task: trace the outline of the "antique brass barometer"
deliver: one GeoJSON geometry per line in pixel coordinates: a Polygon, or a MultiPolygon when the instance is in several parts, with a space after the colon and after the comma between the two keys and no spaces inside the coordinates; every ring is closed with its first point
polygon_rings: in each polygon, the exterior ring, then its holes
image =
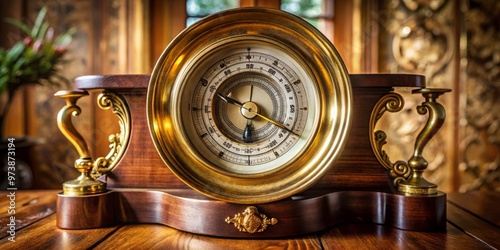
{"type": "Polygon", "coordinates": [[[186,184],[204,194],[222,200],[239,203],[258,203],[274,201],[290,196],[309,187],[319,179],[339,156],[343,148],[350,123],[351,101],[351,87],[347,71],[337,51],[322,34],[301,18],[279,11],[267,9],[241,9],[227,11],[204,19],[185,30],[168,46],[158,61],[153,73],[147,99],[148,120],[155,146],[166,164],[186,184]]]}
{"type": "Polygon", "coordinates": [[[425,88],[425,76],[409,74],[349,74],[335,48],[319,31],[302,19],[283,11],[261,8],[242,8],[222,12],[203,19],[180,33],[168,46],[159,59],[151,75],[117,75],[83,76],[75,80],[76,90],[61,91],[56,94],[67,102],[57,116],[60,130],[76,148],[80,157],[73,166],[82,174],[77,179],[65,182],[57,204],[57,227],[64,229],[81,229],[102,227],[122,223],[157,223],[188,232],[221,237],[250,238],[284,237],[315,232],[341,223],[364,222],[387,225],[402,229],[423,231],[444,230],[446,226],[446,195],[422,176],[428,164],[422,155],[425,145],[443,124],[446,112],[436,99],[449,90],[425,88]],[[413,155],[407,160],[391,161],[389,155],[383,148],[388,142],[387,134],[375,125],[388,112],[400,112],[405,99],[395,91],[395,87],[414,88],[412,93],[422,95],[425,100],[416,110],[421,115],[428,114],[428,121],[415,140],[413,155]],[[120,131],[109,136],[110,152],[104,157],[93,157],[83,138],[73,126],[71,118],[83,111],[76,105],[78,99],[97,89],[103,90],[97,99],[99,107],[111,110],[118,118],[120,131]]]}

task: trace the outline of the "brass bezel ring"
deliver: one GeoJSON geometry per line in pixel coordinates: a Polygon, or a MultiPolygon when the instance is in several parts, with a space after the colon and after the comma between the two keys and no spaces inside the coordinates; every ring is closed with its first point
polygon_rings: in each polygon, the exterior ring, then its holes
{"type": "Polygon", "coordinates": [[[169,44],[155,65],[150,82],[147,95],[147,114],[150,131],[154,144],[161,158],[173,173],[190,187],[207,196],[224,201],[245,204],[267,203],[285,198],[306,190],[322,178],[339,157],[345,145],[351,124],[352,94],[349,74],[340,56],[332,44],[324,35],[304,20],[291,14],[278,10],[262,8],[241,8],[221,12],[207,17],[184,30],[169,44]],[[225,46],[224,41],[253,38],[263,41],[272,41],[293,52],[300,64],[305,67],[314,81],[315,96],[312,97],[318,105],[314,131],[309,135],[307,145],[294,157],[277,170],[250,175],[244,175],[214,170],[218,167],[205,160],[191,143],[183,130],[179,115],[181,111],[178,99],[184,85],[189,84],[181,79],[192,66],[194,60],[206,49],[214,45],[225,46]]]}

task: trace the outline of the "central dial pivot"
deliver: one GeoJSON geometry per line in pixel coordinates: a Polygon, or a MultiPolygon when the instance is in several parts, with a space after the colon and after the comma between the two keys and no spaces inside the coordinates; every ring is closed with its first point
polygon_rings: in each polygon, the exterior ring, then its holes
{"type": "Polygon", "coordinates": [[[241,114],[246,118],[248,119],[252,119],[256,117],[259,112],[259,108],[257,104],[253,102],[249,101],[250,102],[245,102],[240,109],[241,114]]]}

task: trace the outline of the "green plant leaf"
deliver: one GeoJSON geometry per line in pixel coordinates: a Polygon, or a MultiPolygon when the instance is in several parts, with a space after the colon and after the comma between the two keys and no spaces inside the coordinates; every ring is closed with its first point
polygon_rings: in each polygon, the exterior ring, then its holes
{"type": "Polygon", "coordinates": [[[43,23],[45,16],[47,12],[47,9],[44,7],[43,7],[38,14],[38,16],[36,17],[34,25],[31,32],[31,36],[34,37],[38,37],[39,32],[43,23]]]}
{"type": "Polygon", "coordinates": [[[15,19],[9,18],[4,19],[9,23],[20,29],[27,35],[31,36],[31,31],[29,27],[23,23],[15,19]]]}
{"type": "Polygon", "coordinates": [[[50,27],[48,23],[43,23],[40,29],[38,34],[37,35],[37,39],[44,39],[47,31],[49,27],[50,27]]]}
{"type": "Polygon", "coordinates": [[[21,57],[22,58],[19,58],[13,66],[12,70],[15,71],[16,71],[20,70],[23,65],[26,61],[25,59],[21,57]]]}
{"type": "Polygon", "coordinates": [[[13,62],[17,60],[24,50],[25,48],[24,44],[22,42],[18,42],[7,52],[6,57],[6,62],[13,62]]]}
{"type": "Polygon", "coordinates": [[[65,33],[58,36],[55,41],[54,44],[59,47],[65,47],[69,45],[71,43],[73,34],[76,32],[76,29],[72,28],[65,33]]]}
{"type": "Polygon", "coordinates": [[[55,43],[57,47],[65,47],[69,45],[72,39],[71,35],[65,34],[63,35],[58,37],[58,38],[55,43]]]}
{"type": "Polygon", "coordinates": [[[7,19],[8,22],[19,28],[31,38],[32,42],[27,40],[19,41],[7,50],[0,48],[0,95],[5,92],[8,92],[8,101],[19,88],[27,84],[56,85],[69,82],[67,79],[58,74],[60,69],[59,65],[66,63],[68,61],[62,58],[66,50],[72,39],[72,35],[77,31],[73,28],[58,36],[51,35],[47,37],[50,28],[50,23],[45,21],[47,10],[44,6],[40,11],[37,16],[32,27],[28,24],[23,23],[14,19],[7,19]]]}
{"type": "Polygon", "coordinates": [[[7,87],[8,83],[8,76],[0,76],[0,93],[4,91],[7,87]]]}

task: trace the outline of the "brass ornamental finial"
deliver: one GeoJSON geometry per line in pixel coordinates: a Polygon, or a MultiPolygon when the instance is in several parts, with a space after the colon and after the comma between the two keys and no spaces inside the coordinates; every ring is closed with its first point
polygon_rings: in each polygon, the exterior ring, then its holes
{"type": "Polygon", "coordinates": [[[74,166],[81,174],[77,179],[65,182],[63,185],[63,194],[74,196],[100,193],[106,191],[106,183],[96,179],[103,174],[112,170],[123,155],[128,144],[130,132],[130,115],[127,107],[124,101],[118,96],[109,92],[104,92],[99,95],[98,100],[99,106],[103,109],[113,108],[113,112],[119,117],[120,133],[114,134],[109,137],[110,145],[111,149],[107,156],[98,158],[94,161],[91,156],[89,148],[85,140],[75,128],[72,122],[71,116],[77,116],[81,113],[81,109],[76,104],[79,98],[89,95],[86,90],[77,90],[65,91],[59,91],[54,95],[62,98],[66,101],[66,105],[58,113],[57,120],[58,126],[63,135],[70,141],[77,151],[80,157],[75,162],[74,166]]]}
{"type": "Polygon", "coordinates": [[[88,91],[78,90],[72,91],[59,91],[54,95],[62,98],[66,101],[66,105],[59,112],[57,118],[58,127],[63,134],[72,144],[76,149],[81,158],[76,160],[74,166],[81,174],[77,179],[65,182],[63,185],[63,191],[65,195],[74,195],[91,194],[103,192],[106,188],[106,184],[101,181],[93,179],[90,175],[93,165],[93,164],[87,144],[79,132],[75,128],[72,123],[71,116],[77,116],[81,113],[81,109],[76,104],[77,100],[82,97],[88,95],[88,91]]]}
{"type": "Polygon", "coordinates": [[[398,190],[404,193],[413,194],[433,194],[437,193],[437,185],[429,182],[423,177],[423,172],[427,167],[428,163],[422,155],[424,148],[431,138],[434,136],[444,123],[446,116],[445,108],[437,102],[437,98],[444,93],[452,91],[449,89],[438,89],[424,88],[422,89],[413,90],[412,93],[421,93],[425,99],[421,106],[416,107],[419,114],[423,115],[429,112],[429,116],[425,126],[416,138],[414,152],[413,156],[409,159],[408,164],[413,170],[412,176],[407,180],[398,183],[398,190]]]}

